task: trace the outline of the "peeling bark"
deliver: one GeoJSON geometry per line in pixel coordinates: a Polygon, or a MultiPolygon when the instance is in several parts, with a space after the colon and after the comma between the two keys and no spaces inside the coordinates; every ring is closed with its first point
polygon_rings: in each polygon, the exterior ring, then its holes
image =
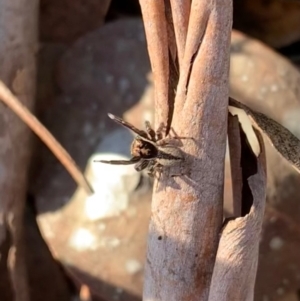
{"type": "Polygon", "coordinates": [[[232,183],[234,183],[232,188],[233,192],[233,217],[237,217],[241,216],[242,212],[241,204],[242,190],[239,188],[242,184],[242,168],[240,164],[241,160],[241,141],[239,123],[238,118],[229,114],[228,119],[228,135],[229,149],[230,157],[231,173],[232,183]]]}
{"type": "Polygon", "coordinates": [[[254,291],[254,287],[257,269],[260,236],[262,227],[266,196],[266,176],[265,155],[262,138],[258,132],[256,132],[259,139],[262,151],[258,158],[252,153],[245,141],[245,136],[241,139],[243,148],[248,147],[249,152],[241,151],[241,167],[244,174],[243,181],[239,181],[234,183],[236,190],[240,190],[241,199],[240,197],[241,206],[248,209],[250,200],[252,205],[243,216],[230,221],[225,226],[221,234],[211,286],[209,297],[209,301],[238,301],[242,300],[249,301],[253,301],[254,291]]]}
{"type": "MultiPolygon", "coordinates": [[[[2,103],[0,104],[0,208],[2,217],[0,227],[0,232],[4,234],[7,229],[11,238],[11,244],[7,260],[8,267],[16,301],[25,301],[29,300],[24,258],[23,249],[24,244],[23,239],[23,214],[27,185],[27,174],[31,150],[30,132],[26,125],[8,108],[2,103]]],[[[13,90],[26,107],[33,109],[35,89],[35,59],[37,48],[37,34],[38,0],[7,0],[0,2],[0,60],[1,64],[0,75],[0,79],[13,90]]]]}

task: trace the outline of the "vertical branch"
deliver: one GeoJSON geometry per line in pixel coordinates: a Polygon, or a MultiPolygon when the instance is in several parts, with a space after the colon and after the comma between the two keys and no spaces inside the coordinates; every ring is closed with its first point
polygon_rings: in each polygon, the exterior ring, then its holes
{"type": "MultiPolygon", "coordinates": [[[[25,301],[29,300],[24,258],[23,249],[23,214],[26,191],[28,165],[30,157],[30,134],[29,130],[16,115],[0,102],[0,205],[3,215],[3,223],[0,227],[4,227],[9,230],[11,239],[11,245],[7,261],[15,296],[15,301],[25,301]]],[[[4,0],[0,2],[0,59],[1,63],[0,74],[0,79],[8,85],[21,100],[24,105],[32,109],[35,90],[35,63],[37,47],[37,34],[38,0],[4,0]]]]}
{"type": "MultiPolygon", "coordinates": [[[[152,216],[148,241],[148,248],[144,292],[144,300],[207,300],[222,219],[223,210],[222,206],[225,147],[226,147],[229,62],[230,35],[232,20],[232,5],[231,0],[217,0],[213,1],[195,0],[192,4],[187,37],[175,103],[172,126],[179,136],[191,137],[195,140],[183,140],[184,161],[181,168],[185,176],[173,178],[169,176],[180,172],[174,168],[169,171],[165,170],[153,196],[152,211],[152,216]]],[[[156,104],[156,111],[167,104],[160,99],[156,104]]]]}
{"type": "Polygon", "coordinates": [[[168,43],[167,24],[165,14],[165,6],[164,1],[140,0],[147,41],[148,50],[153,74],[154,75],[155,97],[156,118],[159,123],[164,121],[168,127],[171,121],[169,120],[170,116],[168,103],[169,99],[169,87],[168,83],[169,79],[169,54],[168,43]],[[159,105],[163,102],[163,106],[159,105]]]}

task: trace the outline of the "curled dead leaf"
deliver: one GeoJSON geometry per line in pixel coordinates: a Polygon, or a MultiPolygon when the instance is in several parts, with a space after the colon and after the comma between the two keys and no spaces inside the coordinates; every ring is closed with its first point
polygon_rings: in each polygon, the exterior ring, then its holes
{"type": "Polygon", "coordinates": [[[258,130],[254,129],[254,133],[260,148],[260,152],[258,156],[254,153],[247,136],[241,125],[236,123],[236,117],[229,116],[229,140],[231,160],[231,166],[233,178],[233,189],[235,217],[225,220],[221,233],[211,284],[209,296],[209,301],[225,300],[253,300],[255,279],[257,270],[260,238],[265,208],[266,194],[266,176],[265,153],[262,136],[258,130]],[[236,279],[238,279],[239,286],[236,285],[236,279]]]}
{"type": "Polygon", "coordinates": [[[283,126],[274,120],[259,112],[254,111],[247,106],[243,104],[232,98],[229,98],[229,107],[238,108],[244,110],[248,116],[252,123],[252,125],[265,135],[273,146],[279,153],[283,157],[300,173],[300,140],[287,129],[283,126]]]}

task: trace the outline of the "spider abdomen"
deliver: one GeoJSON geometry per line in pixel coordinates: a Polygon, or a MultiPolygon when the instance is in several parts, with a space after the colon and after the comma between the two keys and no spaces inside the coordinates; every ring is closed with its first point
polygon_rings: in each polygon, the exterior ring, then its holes
{"type": "Polygon", "coordinates": [[[183,160],[182,152],[179,149],[172,146],[164,146],[159,148],[159,151],[157,155],[156,160],[160,165],[165,166],[172,166],[176,165],[183,160]]]}

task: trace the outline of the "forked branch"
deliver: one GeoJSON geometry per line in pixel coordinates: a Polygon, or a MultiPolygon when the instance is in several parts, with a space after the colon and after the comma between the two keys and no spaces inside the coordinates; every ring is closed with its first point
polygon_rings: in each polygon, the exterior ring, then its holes
{"type": "MultiPolygon", "coordinates": [[[[175,5],[174,0],[171,5],[177,45],[179,76],[175,99],[162,97],[156,93],[155,111],[157,124],[168,122],[161,113],[162,109],[170,110],[170,102],[174,107],[171,124],[178,136],[195,138],[183,140],[185,157],[181,169],[184,175],[180,177],[172,178],[168,176],[168,171],[164,173],[153,196],[152,213],[148,243],[148,249],[144,293],[144,300],[207,300],[222,219],[223,182],[227,116],[230,36],[232,15],[232,4],[230,0],[196,1],[183,0],[175,5]],[[181,32],[176,28],[178,19],[185,26],[181,32]]],[[[166,50],[160,52],[160,48],[153,45],[153,41],[149,37],[149,32],[167,22],[150,18],[153,14],[151,4],[158,1],[141,1],[149,52],[154,73],[155,89],[159,85],[166,85],[172,81],[159,82],[164,73],[157,74],[162,67],[158,68],[166,50]],[[154,63],[155,57],[160,57],[154,63]]],[[[165,27],[162,27],[161,43],[167,40],[165,27]]],[[[172,48],[167,44],[163,44],[165,49],[172,48]]],[[[160,18],[168,19],[164,14],[160,14],[160,18]]],[[[170,87],[164,86],[162,90],[167,91],[170,87]]],[[[164,72],[170,76],[171,72],[164,72]]]]}

